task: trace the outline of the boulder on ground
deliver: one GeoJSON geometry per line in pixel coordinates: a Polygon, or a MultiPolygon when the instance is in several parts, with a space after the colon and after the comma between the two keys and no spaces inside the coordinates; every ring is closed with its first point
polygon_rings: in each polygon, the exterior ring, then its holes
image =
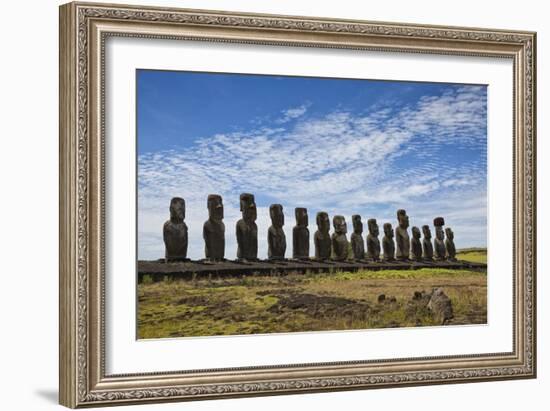
{"type": "Polygon", "coordinates": [[[444,292],[442,288],[437,288],[432,291],[432,294],[428,306],[428,307],[432,312],[435,318],[443,325],[447,324],[449,320],[454,319],[452,304],[451,300],[444,292]]]}

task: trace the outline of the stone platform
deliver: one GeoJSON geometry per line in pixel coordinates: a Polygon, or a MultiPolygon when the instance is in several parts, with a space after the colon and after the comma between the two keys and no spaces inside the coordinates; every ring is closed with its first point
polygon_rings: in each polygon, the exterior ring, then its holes
{"type": "Polygon", "coordinates": [[[225,276],[260,275],[281,275],[293,273],[322,273],[347,271],[354,272],[360,270],[403,270],[427,268],[472,269],[483,270],[487,268],[487,264],[462,261],[421,262],[411,261],[394,261],[388,262],[382,261],[378,262],[368,261],[343,261],[289,260],[280,261],[261,260],[253,262],[245,262],[230,260],[214,263],[203,261],[171,262],[167,263],[163,260],[151,261],[138,261],[138,282],[141,283],[144,275],[150,275],[153,281],[161,281],[165,278],[191,279],[195,277],[214,276],[221,277],[225,276]]]}

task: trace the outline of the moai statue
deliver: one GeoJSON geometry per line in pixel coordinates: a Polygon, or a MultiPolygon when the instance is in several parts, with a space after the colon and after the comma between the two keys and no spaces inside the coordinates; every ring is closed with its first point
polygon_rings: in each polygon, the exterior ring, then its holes
{"type": "Polygon", "coordinates": [[[225,226],[223,222],[224,214],[223,204],[221,195],[211,194],[207,198],[207,206],[209,215],[209,219],[203,224],[203,238],[205,242],[205,258],[211,261],[220,261],[224,260],[225,242],[225,226]]]}
{"type": "Polygon", "coordinates": [[[343,216],[339,215],[333,217],[333,222],[334,232],[331,237],[332,243],[333,259],[337,261],[342,261],[347,260],[348,256],[347,225],[343,216]]]}
{"type": "Polygon", "coordinates": [[[309,239],[308,218],[307,209],[299,207],[295,209],[296,226],[293,229],[293,259],[309,259],[309,239]]]}
{"type": "Polygon", "coordinates": [[[443,217],[438,217],[434,219],[434,223],[436,234],[434,241],[434,245],[435,257],[437,261],[442,261],[446,259],[446,252],[444,240],[445,235],[444,234],[443,227],[445,223],[443,217]]]}
{"type": "Polygon", "coordinates": [[[367,223],[368,223],[368,227],[369,233],[366,240],[367,246],[367,258],[371,259],[374,261],[378,261],[380,258],[380,242],[378,238],[379,234],[379,228],[376,219],[369,219],[367,223]]]}
{"type": "Polygon", "coordinates": [[[384,236],[382,242],[383,251],[384,255],[384,260],[389,261],[393,261],[395,258],[395,246],[393,238],[394,236],[394,232],[391,223],[385,223],[383,227],[384,231],[384,236]]]}
{"type": "Polygon", "coordinates": [[[361,215],[352,215],[353,232],[351,235],[351,243],[353,254],[355,260],[362,260],[365,258],[364,241],[362,234],[363,232],[363,224],[361,220],[361,215]]]}
{"type": "Polygon", "coordinates": [[[283,206],[280,204],[272,204],[270,207],[270,216],[272,224],[268,230],[268,258],[271,260],[283,260],[286,250],[286,237],[283,229],[284,221],[283,206]]]}
{"type": "Polygon", "coordinates": [[[398,226],[395,230],[396,254],[396,259],[403,261],[409,259],[410,245],[410,240],[408,232],[409,222],[409,218],[406,213],[405,209],[401,209],[397,211],[398,226]]]}
{"type": "Polygon", "coordinates": [[[328,214],[325,212],[318,212],[316,216],[316,222],[318,229],[314,234],[315,258],[319,260],[325,260],[330,259],[331,255],[331,240],[329,232],[330,228],[330,222],[328,214]]]}
{"type": "Polygon", "coordinates": [[[411,248],[411,258],[416,261],[422,261],[422,250],[421,235],[420,231],[418,227],[413,227],[412,229],[411,248]]]}
{"type": "Polygon", "coordinates": [[[433,256],[434,254],[432,242],[431,240],[432,236],[430,228],[428,225],[424,225],[423,227],[422,225],[423,236],[424,236],[422,241],[423,257],[424,260],[431,261],[433,260],[433,256]]]}
{"type": "Polygon", "coordinates": [[[445,242],[445,246],[447,254],[447,257],[449,261],[457,261],[456,256],[456,250],[454,242],[454,234],[451,228],[447,227],[445,230],[446,237],[445,242]]]}
{"type": "Polygon", "coordinates": [[[257,226],[255,222],[257,217],[257,213],[254,195],[247,193],[242,193],[240,196],[240,209],[243,218],[238,221],[236,225],[236,234],[238,246],[237,251],[237,258],[240,260],[257,260],[258,243],[257,236],[257,226]]]}
{"type": "Polygon", "coordinates": [[[170,212],[170,219],[166,221],[163,227],[163,235],[165,246],[165,261],[183,261],[187,260],[188,239],[188,228],[184,221],[185,217],[185,201],[183,198],[175,197],[171,199],[169,210],[170,212]]]}

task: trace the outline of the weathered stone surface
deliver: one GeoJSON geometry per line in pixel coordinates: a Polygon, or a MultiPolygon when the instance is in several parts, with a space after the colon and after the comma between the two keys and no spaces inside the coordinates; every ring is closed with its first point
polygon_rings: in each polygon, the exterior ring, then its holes
{"type": "Polygon", "coordinates": [[[257,226],[255,222],[257,217],[257,213],[254,195],[247,193],[240,194],[240,210],[242,213],[242,219],[239,220],[236,225],[236,234],[238,247],[237,252],[237,259],[248,260],[254,261],[257,260],[258,245],[257,234],[257,226]]]}
{"type": "Polygon", "coordinates": [[[398,225],[395,230],[396,255],[396,259],[403,261],[409,259],[410,245],[410,240],[408,232],[409,222],[409,218],[406,213],[405,209],[401,209],[397,211],[398,225]]]}
{"type": "Polygon", "coordinates": [[[444,220],[441,216],[434,219],[434,223],[436,234],[434,241],[434,245],[435,257],[437,261],[442,261],[446,259],[446,250],[444,240],[445,235],[443,230],[444,220]]]}
{"type": "Polygon", "coordinates": [[[362,235],[363,231],[363,224],[361,220],[361,215],[352,215],[352,222],[354,231],[351,235],[351,243],[353,254],[354,259],[359,260],[363,260],[365,257],[364,240],[362,235]]]}
{"type": "Polygon", "coordinates": [[[209,215],[209,219],[203,224],[203,238],[205,242],[205,258],[212,261],[223,261],[225,254],[225,226],[223,222],[224,212],[222,198],[220,195],[210,194],[207,199],[207,206],[209,215]]]}
{"type": "Polygon", "coordinates": [[[367,246],[367,258],[377,262],[380,258],[380,252],[381,250],[379,238],[378,239],[379,233],[379,228],[376,219],[368,219],[368,227],[369,233],[366,240],[367,246]]]}
{"type": "Polygon", "coordinates": [[[412,230],[411,249],[410,258],[416,261],[421,261],[422,259],[422,244],[420,239],[421,235],[420,231],[418,227],[413,227],[412,230]]]}
{"type": "Polygon", "coordinates": [[[283,229],[284,219],[283,206],[280,204],[272,204],[270,207],[270,216],[272,223],[271,227],[268,230],[268,258],[274,260],[279,260],[284,259],[286,248],[286,237],[283,229]]]}
{"type": "Polygon", "coordinates": [[[451,228],[447,227],[445,230],[446,237],[445,242],[445,246],[447,254],[447,259],[450,261],[456,261],[456,248],[454,242],[454,234],[451,228]]]}
{"type": "Polygon", "coordinates": [[[170,219],[166,221],[163,227],[163,237],[165,245],[165,259],[167,262],[172,261],[179,261],[187,259],[188,240],[188,228],[184,221],[185,217],[185,200],[179,197],[175,197],[171,199],[169,210],[170,212],[170,219]]]}
{"type": "Polygon", "coordinates": [[[423,237],[422,243],[423,255],[423,259],[428,261],[432,261],[434,253],[433,254],[432,236],[429,225],[424,225],[422,228],[424,239],[423,237]]]}
{"type": "Polygon", "coordinates": [[[385,223],[383,227],[384,229],[384,236],[382,242],[383,251],[384,255],[384,260],[391,261],[395,260],[395,246],[393,238],[394,236],[394,232],[391,223],[385,223]]]}
{"type": "Polygon", "coordinates": [[[310,235],[308,227],[308,218],[307,209],[299,207],[295,209],[296,226],[293,229],[293,258],[298,259],[309,259],[309,237],[310,235]]]}
{"type": "Polygon", "coordinates": [[[183,278],[192,279],[195,275],[205,276],[209,275],[230,276],[252,275],[256,273],[281,275],[295,273],[325,273],[339,271],[355,272],[361,270],[406,270],[424,268],[469,269],[486,270],[487,264],[462,261],[452,262],[447,261],[439,262],[411,262],[405,265],[401,262],[383,261],[374,262],[370,261],[357,262],[343,261],[289,260],[282,261],[274,260],[258,260],[251,262],[239,260],[226,260],[213,263],[205,261],[184,261],[165,264],[164,259],[155,261],[138,261],[138,278],[140,282],[144,275],[154,274],[156,278],[161,279],[165,276],[172,278],[183,278]]]}
{"type": "Polygon", "coordinates": [[[447,324],[449,320],[454,318],[453,312],[452,303],[450,299],[444,292],[442,288],[435,288],[432,293],[431,298],[428,304],[428,307],[432,312],[437,321],[443,325],[447,324]]]}
{"type": "Polygon", "coordinates": [[[331,255],[331,240],[329,232],[330,228],[330,222],[328,214],[325,212],[318,212],[316,216],[316,222],[318,229],[314,235],[315,258],[319,260],[325,260],[330,259],[331,255]]]}
{"type": "Polygon", "coordinates": [[[333,217],[333,226],[335,231],[332,235],[332,258],[337,261],[342,261],[348,259],[348,250],[347,229],[347,225],[343,216],[339,215],[333,217]]]}

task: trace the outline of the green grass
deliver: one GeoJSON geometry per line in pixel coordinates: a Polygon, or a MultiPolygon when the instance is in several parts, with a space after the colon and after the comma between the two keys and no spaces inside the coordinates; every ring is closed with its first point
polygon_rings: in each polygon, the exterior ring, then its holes
{"type": "Polygon", "coordinates": [[[438,325],[427,310],[411,305],[411,298],[415,291],[428,291],[440,286],[452,300],[455,318],[450,324],[463,324],[486,323],[487,280],[485,272],[465,270],[436,269],[364,271],[315,274],[291,274],[284,276],[250,276],[152,282],[150,278],[138,285],[138,338],[150,338],[314,331],[438,325]],[[385,302],[378,303],[379,294],[386,294],[385,302]]]}
{"type": "Polygon", "coordinates": [[[480,248],[473,248],[471,249],[458,250],[456,257],[457,259],[462,260],[479,263],[487,263],[487,250],[480,248]]]}

